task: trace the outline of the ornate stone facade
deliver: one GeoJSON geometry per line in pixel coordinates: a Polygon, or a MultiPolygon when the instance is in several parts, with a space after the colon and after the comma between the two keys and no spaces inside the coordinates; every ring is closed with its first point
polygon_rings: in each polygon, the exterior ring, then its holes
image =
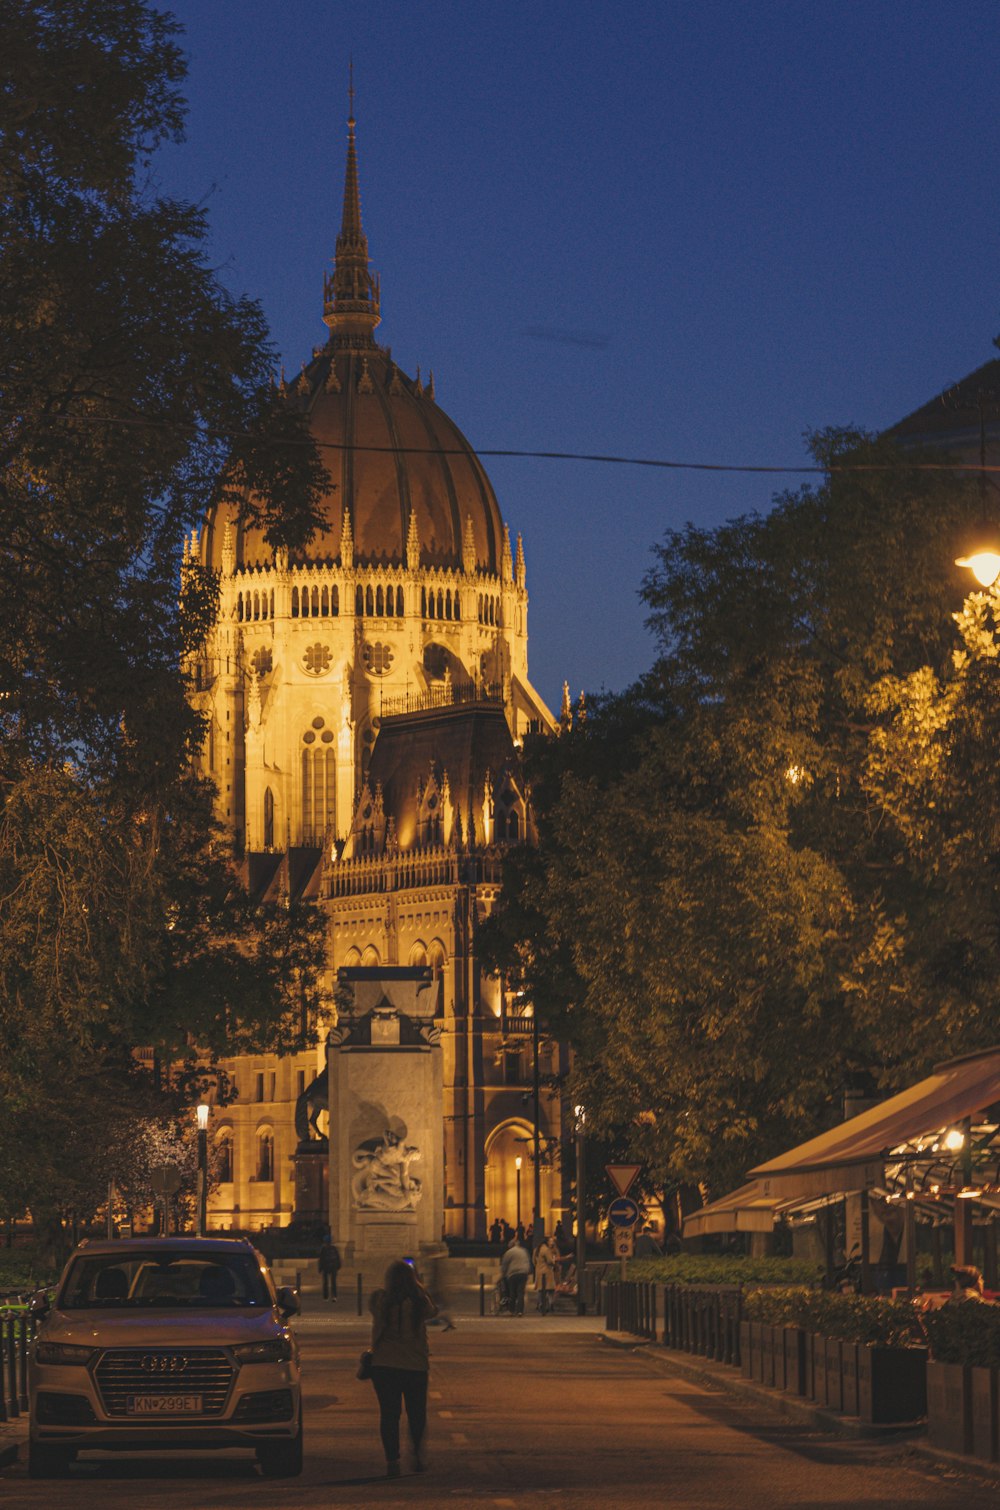
{"type": "MultiPolygon", "coordinates": [[[[526,563],[520,536],[514,546],[486,473],[463,435],[436,402],[433,378],[407,377],[373,336],[380,319],[380,293],[362,228],[354,120],[350,120],[342,227],[324,293],[324,317],[331,334],[293,382],[280,381],[287,402],[304,410],[330,476],[323,530],[297,555],[273,549],[223,504],[190,542],[185,557],[217,570],[220,586],[219,622],[193,668],[194,697],[209,725],[201,765],[217,786],[217,814],[245,858],[246,881],[257,895],[302,894],[316,898],[329,915],[329,1001],[337,969],[346,965],[430,965],[441,978],[444,1151],[443,1229],[458,1236],[481,1236],[494,1215],[515,1221],[515,1157],[532,1160],[531,1026],[476,965],[475,924],[495,904],[505,846],[531,840],[531,817],[517,752],[527,730],[553,731],[555,721],[528,679],[526,563]]],[[[212,1223],[257,1228],[291,1221],[295,1200],[295,1100],[323,1069],[323,1049],[288,1060],[239,1058],[227,1066],[241,1094],[233,1107],[218,1115],[214,1136],[230,1140],[231,1177],[213,1201],[212,1223]]],[[[558,1100],[542,1094],[543,1209],[550,1223],[561,1208],[558,1100]]],[[[557,1070],[557,1052],[542,1052],[542,1078],[557,1070]]],[[[521,1214],[531,1215],[530,1178],[521,1214]]]]}

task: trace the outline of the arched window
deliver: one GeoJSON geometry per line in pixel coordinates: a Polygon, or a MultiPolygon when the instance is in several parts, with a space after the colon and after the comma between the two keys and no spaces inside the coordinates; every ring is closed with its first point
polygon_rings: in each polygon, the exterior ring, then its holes
{"type": "Polygon", "coordinates": [[[378,967],[381,963],[379,952],[374,946],[368,946],[364,952],[361,963],[364,968],[373,968],[378,967]]]}
{"type": "Polygon", "coordinates": [[[361,964],[361,952],[357,947],[353,947],[348,950],[344,960],[344,966],[347,968],[355,968],[361,964]]]}
{"type": "Polygon", "coordinates": [[[303,736],[302,764],[302,836],[304,843],[319,843],[330,827],[334,825],[336,814],[336,759],[333,747],[333,732],[325,727],[325,720],[318,716],[303,736]]]}
{"type": "Polygon", "coordinates": [[[444,598],[442,589],[439,589],[437,596],[437,617],[440,619],[444,618],[444,598]]]}
{"type": "Polygon", "coordinates": [[[426,589],[422,587],[421,590],[421,616],[425,618],[427,617],[427,598],[426,589]]]}
{"type": "Polygon", "coordinates": [[[375,610],[376,616],[384,617],[385,611],[383,587],[381,585],[377,588],[376,595],[376,601],[375,610]]]}
{"type": "Polygon", "coordinates": [[[364,613],[364,595],[362,587],[359,584],[356,589],[355,610],[356,616],[361,617],[364,613]]]}
{"type": "Polygon", "coordinates": [[[261,615],[264,620],[268,620],[268,593],[265,591],[261,596],[261,615]]]}
{"type": "Polygon", "coordinates": [[[374,595],[371,586],[366,589],[365,598],[365,612],[367,616],[374,616],[374,595]]]}
{"type": "Polygon", "coordinates": [[[399,619],[404,617],[404,603],[403,590],[401,586],[397,586],[396,591],[396,615],[399,619]]]}
{"type": "Polygon", "coordinates": [[[439,979],[443,973],[446,957],[444,946],[439,939],[433,939],[428,948],[428,958],[427,962],[432,968],[435,979],[439,979]]]}
{"type": "Polygon", "coordinates": [[[242,593],[239,593],[237,600],[236,613],[238,621],[242,621],[243,617],[243,602],[242,593]]]}
{"type": "Polygon", "coordinates": [[[427,617],[433,619],[435,616],[435,596],[432,589],[427,598],[427,617]]]}
{"type": "Polygon", "coordinates": [[[291,617],[295,618],[299,616],[299,592],[297,587],[293,587],[291,594],[291,617]]]}
{"type": "Polygon", "coordinates": [[[270,616],[273,620],[274,616],[275,606],[274,590],[272,589],[270,593],[270,616]]]}
{"type": "Polygon", "coordinates": [[[312,614],[314,617],[319,616],[320,606],[319,591],[317,587],[313,587],[312,592],[312,614]]]}
{"type": "Polygon", "coordinates": [[[460,606],[460,594],[457,589],[454,594],[453,605],[453,616],[456,621],[460,621],[461,617],[460,606]]]}
{"type": "Polygon", "coordinates": [[[427,966],[427,951],[423,943],[419,941],[413,945],[410,951],[409,958],[409,968],[415,968],[427,966]]]}
{"type": "Polygon", "coordinates": [[[329,588],[324,584],[321,594],[321,604],[320,609],[322,617],[329,616],[329,588]]]}
{"type": "Polygon", "coordinates": [[[221,1183],[232,1183],[234,1176],[233,1143],[232,1129],[224,1127],[217,1133],[215,1143],[215,1167],[217,1179],[221,1183]]]}
{"type": "Polygon", "coordinates": [[[512,842],[517,842],[519,838],[519,817],[516,810],[512,810],[508,815],[507,832],[508,839],[512,842]]]}
{"type": "Polygon", "coordinates": [[[274,800],[272,790],[267,786],[264,795],[264,849],[272,849],[274,845],[274,800]]]}
{"type": "Polygon", "coordinates": [[[331,615],[336,617],[339,613],[339,593],[337,585],[333,585],[331,589],[331,615]]]}
{"type": "Polygon", "coordinates": [[[450,589],[446,591],[445,600],[445,618],[450,621],[452,617],[452,603],[451,592],[450,589]]]}
{"type": "Polygon", "coordinates": [[[256,1141],[256,1180],[261,1181],[271,1181],[274,1177],[274,1138],[272,1129],[266,1127],[258,1129],[256,1141]]]}

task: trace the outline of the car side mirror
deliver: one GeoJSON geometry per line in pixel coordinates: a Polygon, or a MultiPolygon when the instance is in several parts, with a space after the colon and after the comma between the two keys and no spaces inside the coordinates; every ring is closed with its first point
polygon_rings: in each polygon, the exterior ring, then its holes
{"type": "Polygon", "coordinates": [[[278,1310],[284,1318],[299,1314],[300,1310],[299,1298],[295,1289],[289,1286],[280,1286],[277,1291],[277,1302],[278,1310]]]}
{"type": "Polygon", "coordinates": [[[50,1312],[50,1304],[48,1292],[44,1290],[33,1293],[29,1305],[29,1311],[32,1317],[40,1321],[50,1312]]]}

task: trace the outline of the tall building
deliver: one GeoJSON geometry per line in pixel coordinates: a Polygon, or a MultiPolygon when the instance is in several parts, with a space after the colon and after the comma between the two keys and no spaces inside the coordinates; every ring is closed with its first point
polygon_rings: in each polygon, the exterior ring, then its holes
{"type": "MultiPolygon", "coordinates": [[[[362,224],[354,116],[349,121],[342,223],[322,305],[329,336],[281,393],[305,414],[329,475],[322,528],[301,552],[274,550],[225,503],[216,508],[189,547],[189,557],[219,573],[219,619],[194,669],[195,698],[209,725],[201,765],[217,786],[217,817],[230,830],[252,893],[314,897],[328,921],[327,1012],[341,967],[429,966],[440,981],[444,1149],[444,1232],[481,1238],[494,1216],[514,1221],[522,1182],[522,1215],[531,1213],[534,1149],[532,1087],[536,1071],[530,1020],[477,965],[475,930],[498,896],[504,850],[532,839],[532,818],[518,753],[526,731],[553,731],[555,721],[528,676],[528,600],[523,543],[512,541],[490,481],[468,441],[436,401],[433,375],[410,377],[374,337],[380,322],[380,290],[362,224]]],[[[215,1117],[224,1181],[212,1204],[212,1225],[252,1228],[287,1224],[295,1213],[296,1103],[323,1067],[323,1045],[291,1058],[241,1057],[226,1064],[239,1098],[215,1117]]],[[[543,1083],[558,1070],[557,1053],[542,1046],[539,1161],[543,1211],[550,1223],[562,1208],[559,1097],[543,1083]]]]}

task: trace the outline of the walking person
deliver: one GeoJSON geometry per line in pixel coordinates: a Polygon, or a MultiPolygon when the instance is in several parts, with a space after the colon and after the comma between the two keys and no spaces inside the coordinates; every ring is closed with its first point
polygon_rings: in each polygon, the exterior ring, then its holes
{"type": "Polygon", "coordinates": [[[429,1351],[426,1322],[437,1314],[435,1303],[419,1281],[411,1264],[397,1259],[385,1271],[384,1287],[372,1293],[369,1304],[372,1316],[371,1375],[380,1410],[380,1434],[385,1453],[388,1478],[400,1475],[400,1419],[404,1402],[415,1472],[424,1472],[425,1462],[421,1452],[426,1423],[429,1351]]]}
{"type": "Polygon", "coordinates": [[[543,1236],[534,1253],[534,1282],[537,1295],[537,1307],[543,1315],[552,1310],[554,1305],[554,1295],[557,1273],[558,1254],[550,1239],[543,1236]]]}
{"type": "Polygon", "coordinates": [[[532,1269],[531,1258],[527,1249],[516,1237],[508,1246],[502,1258],[500,1273],[509,1301],[511,1314],[524,1316],[524,1295],[527,1281],[532,1269]]]}
{"type": "Polygon", "coordinates": [[[323,1299],[337,1303],[337,1283],[341,1262],[339,1250],[333,1241],[331,1233],[328,1231],[325,1235],[319,1251],[318,1267],[322,1283],[323,1299]]]}

